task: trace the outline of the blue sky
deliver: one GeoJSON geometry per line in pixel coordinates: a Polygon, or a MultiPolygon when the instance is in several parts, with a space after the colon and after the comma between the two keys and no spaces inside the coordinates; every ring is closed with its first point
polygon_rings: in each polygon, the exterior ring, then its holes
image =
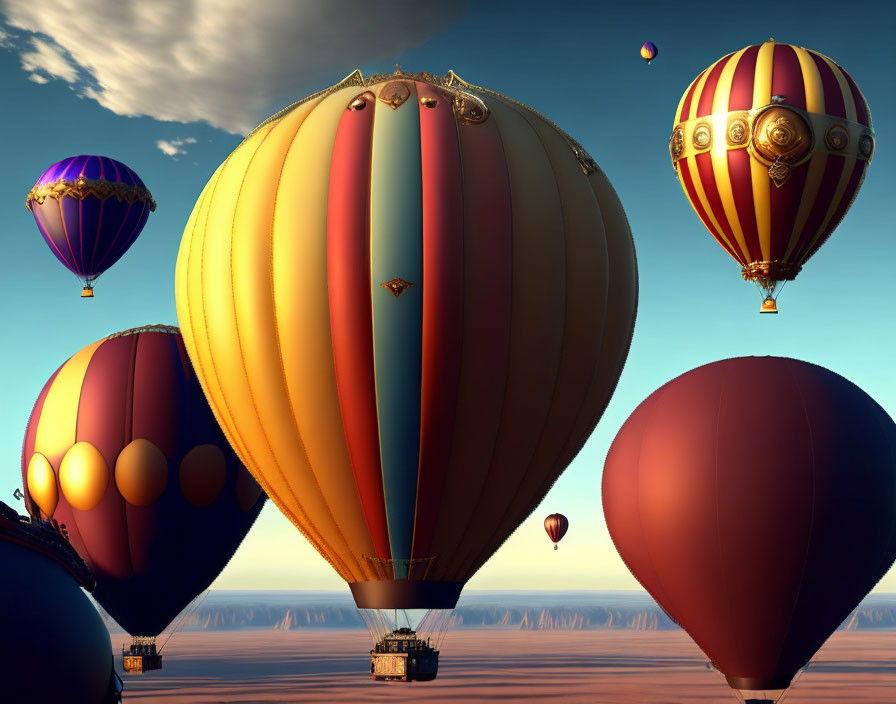
{"type": "MultiPolygon", "coordinates": [[[[24,0],[0,0],[0,133],[3,137],[0,177],[4,344],[0,350],[6,377],[0,414],[0,500],[12,503],[12,491],[21,484],[19,465],[23,433],[33,402],[50,373],[73,352],[113,331],[150,323],[176,323],[173,282],[176,250],[195,199],[210,175],[252,126],[292,101],[332,84],[353,70],[389,73],[397,60],[405,71],[456,72],[468,82],[489,87],[534,107],[580,141],[611,179],[625,207],[634,234],[640,270],[640,308],[631,352],[616,394],[594,435],[542,504],[470,583],[470,589],[612,589],[637,587],[617,556],[606,531],[600,508],[600,471],[612,437],[639,402],[664,382],[688,369],[719,358],[751,354],[793,356],[823,365],[853,380],[896,416],[892,303],[896,299],[894,203],[896,6],[882,0],[849,6],[833,2],[734,7],[730,3],[480,2],[385,2],[372,11],[363,0],[249,3],[206,0],[137,3],[56,1],[52,13],[24,0]],[[715,244],[687,203],[669,161],[667,143],[679,98],[697,73],[724,54],[771,38],[817,50],[841,64],[856,79],[872,110],[878,146],[864,186],[840,228],[779,299],[779,316],[759,316],[757,292],[740,278],[739,267],[715,244]],[[103,154],[124,162],[140,174],[159,204],[134,247],[97,284],[95,300],[82,301],[77,280],[50,254],[24,205],[24,197],[46,166],[79,153],[103,154]],[[558,552],[552,551],[540,522],[554,510],[568,515],[572,525],[558,552]],[[639,58],[640,45],[649,38],[661,53],[649,67],[639,58]]],[[[341,580],[270,505],[216,584],[220,588],[341,588],[341,580]]],[[[892,571],[878,589],[896,592],[896,572],[892,571]]]]}

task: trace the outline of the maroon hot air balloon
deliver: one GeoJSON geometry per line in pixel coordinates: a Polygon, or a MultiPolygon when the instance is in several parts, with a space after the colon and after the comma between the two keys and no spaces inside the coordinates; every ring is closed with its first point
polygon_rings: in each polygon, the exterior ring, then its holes
{"type": "Polygon", "coordinates": [[[215,421],[190,364],[178,328],[150,326],[112,335],[80,350],[55,372],[39,395],[26,432],[22,462],[27,504],[32,517],[62,524],[73,546],[93,570],[97,581],[94,598],[134,638],[133,661],[125,660],[125,669],[160,667],[153,640],[223,569],[257,517],[265,498],[258,485],[238,460],[215,421]]]}
{"type": "Polygon", "coordinates": [[[126,252],[140,234],[150,213],[157,205],[139,176],[125,164],[105,156],[80,155],[67,158],[49,167],[40,177],[26,198],[26,207],[30,210],[45,241],[59,261],[83,281],[82,297],[93,297],[93,282],[126,252]]]}
{"type": "Polygon", "coordinates": [[[548,515],[545,519],[544,526],[549,538],[554,542],[554,549],[557,550],[557,544],[564,536],[568,530],[569,524],[568,520],[563,514],[557,513],[548,515]]]}
{"type": "Polygon", "coordinates": [[[603,505],[609,532],[623,560],[638,580],[676,622],[683,627],[747,701],[774,702],[821,645],[886,572],[896,557],[896,424],[872,398],[852,383],[825,368],[793,359],[748,357],[719,361],[688,372],[657,390],[636,409],[618,434],[608,454],[603,477],[603,505]]]}

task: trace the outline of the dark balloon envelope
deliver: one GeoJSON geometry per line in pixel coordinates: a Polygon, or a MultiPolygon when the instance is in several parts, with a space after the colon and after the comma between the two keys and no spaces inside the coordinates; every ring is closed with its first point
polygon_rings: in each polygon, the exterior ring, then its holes
{"type": "Polygon", "coordinates": [[[155,636],[219,575],[255,520],[265,499],[263,493],[230,448],[204,398],[176,328],[154,326],[116,334],[82,349],[59,368],[40,393],[26,431],[21,464],[31,516],[64,524],[71,543],[96,574],[95,597],[105,610],[131,635],[155,636]]]}
{"type": "Polygon", "coordinates": [[[788,687],[795,674],[893,564],[896,547],[896,424],[870,396],[842,377],[822,367],[790,358],[733,358],[697,368],[664,385],[637,408],[619,432],[609,452],[603,475],[603,505],[609,532],[623,560],[642,585],[691,636],[737,690],[780,690],[788,687]]]}
{"type": "Polygon", "coordinates": [[[81,586],[92,587],[89,573],[60,536],[49,528],[26,523],[11,509],[0,503],[0,598],[4,606],[2,621],[3,645],[0,649],[0,676],[3,702],[65,702],[69,704],[108,704],[119,701],[120,684],[113,669],[113,658],[108,631],[96,610],[81,590],[81,586]]]}
{"type": "Polygon", "coordinates": [[[46,170],[28,194],[26,202],[45,241],[57,258],[84,282],[83,297],[92,297],[93,283],[100,275],[119,260],[141,233],[150,212],[157,207],[149,191],[136,173],[124,164],[108,157],[81,155],[62,160],[46,170]]]}

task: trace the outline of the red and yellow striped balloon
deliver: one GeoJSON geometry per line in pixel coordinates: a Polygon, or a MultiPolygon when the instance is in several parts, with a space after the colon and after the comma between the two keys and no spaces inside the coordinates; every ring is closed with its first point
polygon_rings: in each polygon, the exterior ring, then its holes
{"type": "Polygon", "coordinates": [[[633,242],[623,209],[607,178],[578,144],[541,116],[515,101],[448,76],[398,73],[366,79],[357,72],[340,84],[289,107],[252,132],[215,173],[195,206],[181,243],[176,274],[177,309],[187,348],[208,397],[231,443],[280,509],[349,583],[361,608],[452,608],[465,582],[534,508],[586,440],[609,399],[626,357],[634,322],[637,287],[633,242]]]}
{"type": "Polygon", "coordinates": [[[795,278],[806,261],[814,254],[841,221],[856,195],[874,151],[874,136],[869,107],[853,79],[831,59],[809,49],[770,41],[726,55],[702,72],[684,93],[678,107],[670,143],[672,161],[689,202],[714,238],[741,265],[744,279],[756,282],[765,295],[763,312],[776,312],[774,300],[781,282],[795,278]]]}
{"type": "Polygon", "coordinates": [[[25,433],[21,462],[26,505],[33,518],[65,525],[67,538],[96,576],[95,600],[131,635],[155,636],[219,575],[258,516],[265,499],[260,488],[238,461],[216,423],[189,362],[177,327],[154,325],[116,333],[87,346],[68,359],[47,381],[36,402],[25,433]]]}

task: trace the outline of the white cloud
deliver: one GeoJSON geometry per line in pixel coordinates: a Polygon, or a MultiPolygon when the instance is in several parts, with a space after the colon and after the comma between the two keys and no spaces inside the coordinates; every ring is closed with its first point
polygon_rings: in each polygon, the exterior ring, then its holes
{"type": "Polygon", "coordinates": [[[40,84],[45,84],[49,82],[49,79],[42,75],[38,73],[31,73],[29,76],[29,80],[35,83],[40,84]]]}
{"type": "MultiPolygon", "coordinates": [[[[243,0],[161,0],[133,3],[116,0],[53,0],[53,12],[33,0],[0,0],[0,6],[10,27],[37,34],[21,57],[23,68],[32,74],[75,82],[80,71],[91,79],[90,84],[79,84],[79,93],[120,115],[147,115],[163,121],[204,121],[232,132],[246,133],[270,112],[272,100],[282,96],[303,97],[295,91],[314,89],[313,80],[323,74],[348,73],[362,63],[395,59],[407,48],[421,44],[460,14],[466,0],[391,0],[382,3],[365,0],[260,0],[249,5],[243,0]]],[[[444,67],[420,66],[408,70],[440,70],[444,67]]]]}
{"type": "Polygon", "coordinates": [[[35,36],[31,41],[32,50],[22,53],[20,57],[22,68],[29,73],[32,80],[38,83],[47,83],[47,77],[58,78],[70,83],[75,82],[78,78],[78,72],[75,66],[61,53],[57,47],[35,36]]]}
{"type": "Polygon", "coordinates": [[[156,143],[157,148],[165,154],[174,157],[181,154],[186,154],[187,150],[182,147],[186,144],[194,144],[197,142],[196,138],[190,137],[174,140],[158,140],[156,143]]]}

